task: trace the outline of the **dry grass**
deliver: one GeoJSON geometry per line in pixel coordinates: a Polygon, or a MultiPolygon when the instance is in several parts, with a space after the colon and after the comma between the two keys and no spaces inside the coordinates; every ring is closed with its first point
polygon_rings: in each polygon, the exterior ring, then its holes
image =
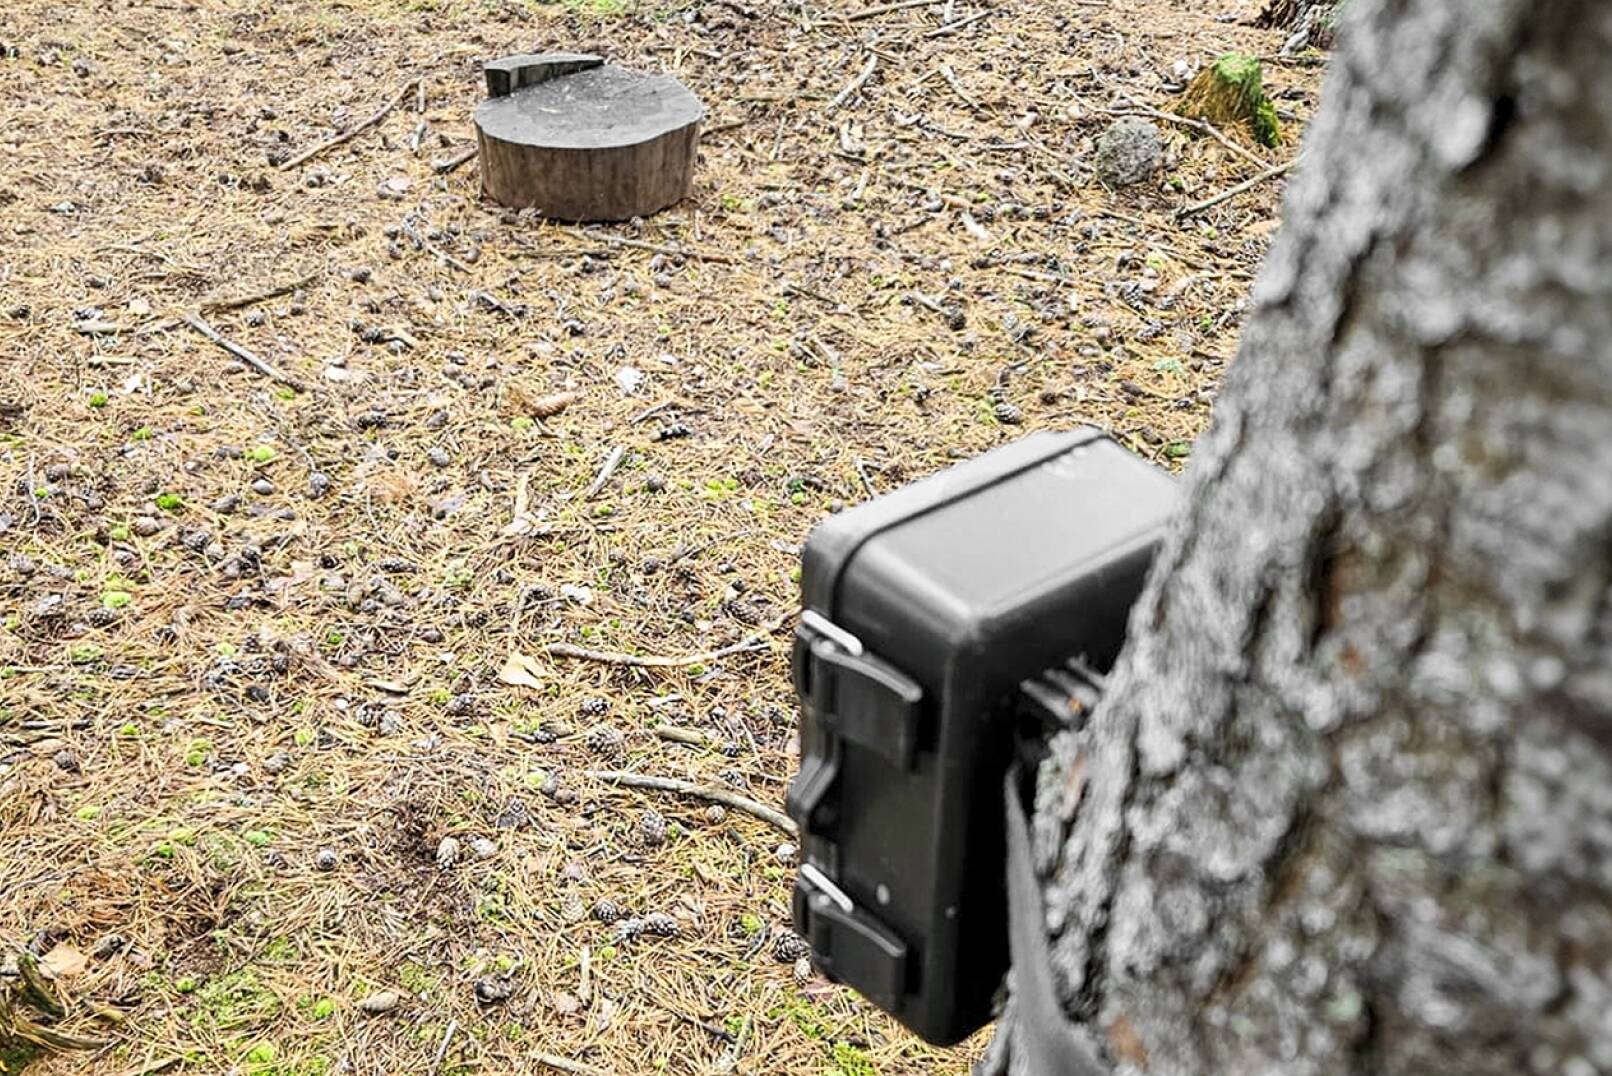
{"type": "MultiPolygon", "coordinates": [[[[586,770],[624,769],[721,785],[776,806],[793,768],[793,714],[781,638],[701,664],[640,669],[548,654],[547,643],[665,656],[721,649],[792,608],[797,544],[823,514],[1033,428],[1094,421],[1161,461],[1185,457],[1233,346],[1240,302],[1269,232],[1277,188],[1269,184],[1178,226],[1171,212],[1259,171],[1249,155],[1167,125],[1175,162],[1150,189],[1105,192],[1084,163],[1119,96],[1166,108],[1171,64],[1279,41],[1172,2],[935,4],[848,22],[849,2],[644,6],[621,0],[58,2],[11,0],[0,15],[0,779],[0,942],[90,957],[59,984],[73,1003],[65,1028],[114,1042],[102,1053],[42,1060],[30,1072],[452,1073],[536,1071],[545,1056],[607,1072],[963,1072],[976,1050],[927,1050],[855,998],[772,957],[788,918],[789,862],[766,823],[692,799],[602,784],[586,770]],[[480,59],[536,47],[578,47],[683,77],[712,107],[694,199],[642,225],[578,231],[480,205],[473,164],[439,177],[429,163],[467,145],[480,59]],[[426,91],[350,142],[288,171],[273,165],[369,115],[412,78],[426,91]],[[599,902],[673,917],[677,936],[627,938],[592,914],[599,902]],[[306,387],[299,393],[241,366],[183,320],[199,310],[219,333],[306,387]],[[866,87],[829,106],[872,55],[879,59],[866,87]],[[669,258],[609,237],[726,256],[669,258]],[[626,450],[592,499],[583,496],[616,446],[626,450]],[[369,1015],[358,1002],[390,989],[398,1006],[369,1015]],[[228,305],[305,278],[297,293],[228,305]],[[529,683],[499,679],[512,652],[529,683]]],[[[1269,69],[1281,106],[1307,113],[1313,69],[1269,69]]]]}

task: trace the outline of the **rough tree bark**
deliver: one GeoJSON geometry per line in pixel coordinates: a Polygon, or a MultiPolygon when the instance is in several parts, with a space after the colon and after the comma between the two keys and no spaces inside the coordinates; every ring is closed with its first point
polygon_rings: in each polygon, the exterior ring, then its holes
{"type": "MultiPolygon", "coordinates": [[[[1188,474],[1189,509],[1158,562],[1106,701],[1083,732],[1063,738],[1040,776],[1034,838],[1063,1001],[1113,1072],[1160,1074],[1612,1073],[1612,262],[1612,6],[1595,0],[1356,0],[1244,332],[1242,349],[1188,474]]],[[[1000,1040],[1010,1053],[1017,1033],[1010,1010],[1000,1040]]]]}

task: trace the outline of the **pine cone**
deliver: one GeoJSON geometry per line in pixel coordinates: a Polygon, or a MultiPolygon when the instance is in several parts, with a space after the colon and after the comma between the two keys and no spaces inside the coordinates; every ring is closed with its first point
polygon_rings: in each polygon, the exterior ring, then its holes
{"type": "Polygon", "coordinates": [[[638,830],[639,836],[644,845],[651,847],[656,847],[665,843],[668,836],[668,826],[664,816],[654,809],[649,809],[644,813],[639,822],[638,830]]]}
{"type": "Polygon", "coordinates": [[[623,753],[624,743],[624,736],[618,729],[607,725],[599,725],[592,729],[587,736],[587,746],[596,753],[608,757],[617,757],[623,753]]]}
{"type": "Polygon", "coordinates": [[[773,945],[773,954],[776,961],[782,964],[792,964],[799,959],[810,956],[810,946],[802,937],[791,930],[781,929],[776,933],[773,945]]]}

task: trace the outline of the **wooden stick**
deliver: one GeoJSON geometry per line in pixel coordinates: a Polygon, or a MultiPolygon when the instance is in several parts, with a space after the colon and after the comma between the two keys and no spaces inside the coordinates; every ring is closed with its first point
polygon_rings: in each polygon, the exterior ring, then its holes
{"type": "Polygon", "coordinates": [[[987,17],[993,13],[991,10],[986,10],[960,20],[948,23],[925,34],[924,38],[934,38],[948,35],[964,28],[987,17]]]}
{"type": "Polygon", "coordinates": [[[845,22],[856,22],[876,17],[885,14],[907,9],[932,5],[938,3],[945,2],[945,0],[900,0],[900,2],[889,3],[866,9],[853,13],[845,17],[845,22]]]}
{"type": "Polygon", "coordinates": [[[1183,220],[1231,199],[1266,181],[1281,176],[1299,164],[1299,157],[1289,161],[1271,168],[1215,196],[1182,208],[1176,212],[1176,220],[1183,220]]]}
{"type": "Polygon", "coordinates": [[[845,102],[868,82],[876,70],[878,57],[874,55],[870,55],[866,64],[860,73],[831,99],[828,106],[828,110],[832,111],[842,106],[845,102]]]}
{"type": "Polygon", "coordinates": [[[597,495],[618,467],[625,455],[627,450],[625,445],[617,445],[610,452],[593,481],[584,493],[581,499],[585,501],[590,500],[597,495]]]}
{"type": "Polygon", "coordinates": [[[702,251],[679,246],[668,246],[606,234],[588,234],[578,231],[564,230],[566,234],[576,239],[586,242],[597,240],[611,245],[632,248],[670,256],[689,258],[724,264],[734,264],[734,259],[726,255],[702,251]]]}
{"type": "Polygon", "coordinates": [[[981,106],[966,92],[949,64],[941,63],[937,69],[949,86],[964,102],[970,109],[978,110],[981,106]]]}
{"type": "Polygon", "coordinates": [[[476,156],[479,146],[473,145],[447,158],[433,160],[431,167],[435,174],[449,174],[476,156]]]}
{"type": "Polygon", "coordinates": [[[706,663],[749,650],[758,642],[779,629],[790,617],[784,616],[769,622],[736,643],[709,652],[680,656],[640,656],[617,652],[593,650],[562,642],[549,644],[545,649],[549,655],[623,666],[665,668],[674,668],[706,663]]]}
{"type": "Polygon", "coordinates": [[[692,746],[710,746],[707,737],[698,731],[680,728],[673,726],[661,724],[654,727],[654,734],[660,739],[692,746]]]}
{"type": "Polygon", "coordinates": [[[749,814],[770,824],[791,838],[798,837],[798,830],[793,820],[781,812],[750,798],[724,788],[702,785],[681,779],[652,776],[625,771],[585,771],[586,777],[632,788],[661,791],[692,796],[725,805],[749,814]]]}
{"type": "Polygon", "coordinates": [[[559,1056],[547,1053],[539,1053],[533,1056],[537,1064],[576,1076],[615,1076],[609,1071],[559,1056]]]}
{"type": "Polygon", "coordinates": [[[437,1051],[430,1071],[431,1076],[435,1076],[440,1070],[452,1039],[457,1030],[458,1026],[456,1018],[451,1018],[448,1024],[442,1041],[437,1051]]]}
{"type": "Polygon", "coordinates": [[[420,84],[420,80],[416,79],[407,83],[381,108],[366,120],[294,157],[280,166],[280,170],[287,170],[296,167],[321,154],[348,141],[365,130],[381,122],[406,97],[410,90],[420,84]]]}
{"type": "Polygon", "coordinates": [[[207,312],[226,311],[238,309],[292,293],[312,283],[316,278],[318,274],[306,276],[291,282],[237,298],[207,301],[201,304],[200,309],[207,312]]]}
{"type": "Polygon", "coordinates": [[[198,314],[193,313],[186,316],[186,323],[209,340],[264,376],[283,384],[298,392],[303,391],[303,386],[297,381],[245,348],[226,339],[220,334],[198,314]]]}

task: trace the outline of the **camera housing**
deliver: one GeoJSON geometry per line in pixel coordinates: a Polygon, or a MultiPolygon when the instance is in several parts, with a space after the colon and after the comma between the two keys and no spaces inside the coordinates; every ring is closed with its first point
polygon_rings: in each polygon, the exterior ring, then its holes
{"type": "Polygon", "coordinates": [[[788,809],[801,828],[801,863],[793,904],[795,924],[825,975],[851,986],[931,1043],[952,1045],[987,1023],[1008,956],[1002,780],[1014,752],[1014,714],[1022,713],[1020,683],[1075,658],[1097,673],[1107,672],[1122,645],[1128,616],[1177,500],[1174,480],[1091,427],[1068,432],[1034,434],[833,517],[812,532],[802,557],[803,616],[793,644],[793,676],[802,707],[801,766],[788,794],[788,809]]]}

